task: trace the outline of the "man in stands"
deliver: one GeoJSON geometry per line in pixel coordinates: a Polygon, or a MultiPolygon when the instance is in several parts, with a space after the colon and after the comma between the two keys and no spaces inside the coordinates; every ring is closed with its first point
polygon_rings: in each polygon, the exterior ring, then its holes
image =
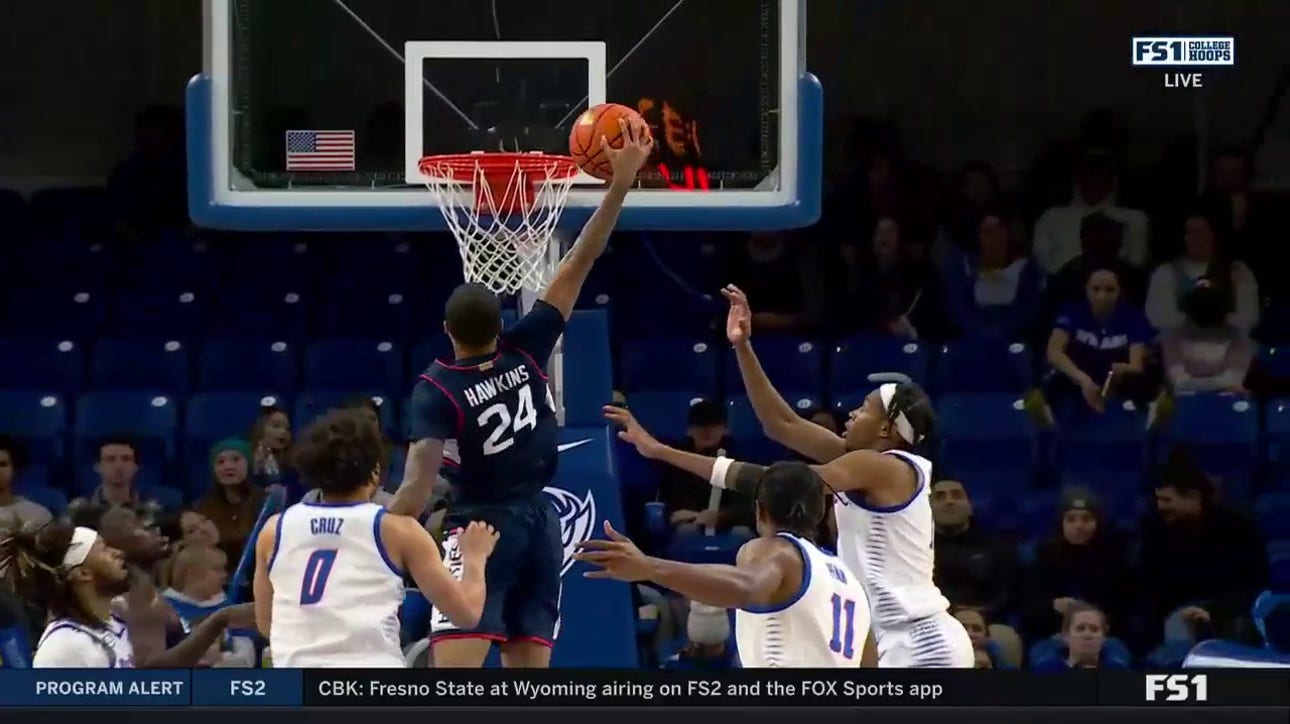
{"type": "Polygon", "coordinates": [[[13,492],[20,463],[18,445],[8,438],[0,437],[0,534],[14,526],[37,528],[51,520],[50,510],[19,495],[13,492]]]}
{"type": "MultiPolygon", "coordinates": [[[[666,508],[670,523],[678,534],[694,534],[711,527],[723,531],[739,526],[745,526],[744,533],[750,534],[753,521],[750,503],[733,491],[721,491],[716,505],[712,505],[712,490],[704,485],[704,481],[687,472],[665,465],[659,472],[659,495],[666,508]]],[[[690,405],[686,439],[676,446],[680,449],[708,456],[731,455],[725,404],[710,400],[700,400],[690,405]]]]}
{"type": "Polygon", "coordinates": [[[113,437],[100,442],[98,459],[94,466],[95,473],[100,477],[100,483],[90,495],[75,499],[69,506],[68,515],[73,518],[81,508],[128,507],[149,525],[155,524],[163,511],[163,506],[157,501],[145,495],[137,489],[136,480],[141,466],[137,449],[129,439],[122,437],[113,437]]]}
{"type": "Polygon", "coordinates": [[[936,531],[935,540],[935,582],[954,605],[978,607],[989,618],[1000,619],[1009,611],[1012,602],[1017,561],[1014,547],[1007,541],[973,523],[971,501],[962,483],[955,480],[939,480],[932,485],[931,504],[936,531]]]}

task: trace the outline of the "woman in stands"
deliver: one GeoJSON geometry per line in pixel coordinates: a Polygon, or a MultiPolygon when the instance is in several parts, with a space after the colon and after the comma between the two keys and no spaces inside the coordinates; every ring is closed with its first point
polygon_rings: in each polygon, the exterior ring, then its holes
{"type": "Polygon", "coordinates": [[[1156,268],[1149,279],[1146,312],[1154,327],[1163,333],[1182,327],[1186,320],[1181,304],[1185,296],[1199,279],[1221,280],[1234,291],[1234,306],[1227,318],[1229,323],[1248,333],[1258,322],[1260,305],[1258,285],[1254,275],[1245,264],[1230,257],[1226,242],[1231,230],[1225,210],[1210,208],[1203,202],[1186,217],[1183,232],[1183,253],[1156,268]]]}
{"type": "Polygon", "coordinates": [[[1052,650],[1032,657],[1032,669],[1041,672],[1057,672],[1075,669],[1123,669],[1127,667],[1122,645],[1108,645],[1109,628],[1105,614],[1097,607],[1083,601],[1075,601],[1064,617],[1060,634],[1052,650]]]}
{"type": "Polygon", "coordinates": [[[1089,409],[1099,413],[1105,410],[1106,396],[1112,393],[1144,405],[1154,397],[1156,385],[1146,374],[1146,347],[1154,335],[1143,311],[1123,301],[1121,280],[1113,268],[1099,268],[1091,271],[1085,281],[1085,299],[1062,307],[1049,338],[1046,357],[1052,371],[1045,382],[1045,393],[1049,407],[1059,422],[1083,421],[1089,409]]]}
{"type": "Polygon", "coordinates": [[[1180,305],[1186,320],[1183,325],[1162,336],[1162,350],[1167,378],[1173,391],[1220,391],[1244,393],[1248,390],[1247,380],[1254,358],[1254,346],[1247,331],[1229,322],[1228,316],[1233,309],[1233,294],[1230,286],[1220,279],[1202,278],[1182,299],[1180,305]]]}
{"type": "Polygon", "coordinates": [[[229,626],[245,627],[253,618],[252,605],[229,607],[209,616],[176,646],[166,649],[165,640],[170,611],[149,577],[129,572],[121,552],[108,546],[94,529],[55,522],[35,531],[17,532],[0,541],[0,576],[20,598],[37,604],[46,611],[49,621],[37,646],[32,666],[39,668],[186,668],[194,665],[229,626]],[[125,593],[124,619],[113,612],[113,599],[125,593]]]}
{"type": "Polygon", "coordinates": [[[999,213],[992,213],[981,219],[977,228],[977,244],[975,249],[945,272],[945,304],[948,315],[966,338],[1010,342],[1025,339],[1033,332],[1042,309],[1043,274],[1036,262],[1024,253],[1007,217],[999,213]]]}
{"type": "Polygon", "coordinates": [[[210,451],[210,467],[213,484],[207,495],[195,505],[195,510],[213,522],[218,532],[220,546],[227,555],[230,566],[236,566],[253,531],[260,511],[266,499],[266,491],[251,483],[249,478],[250,470],[251,450],[245,441],[233,437],[215,444],[210,451]]]}
{"type": "Polygon", "coordinates": [[[276,406],[266,405],[261,408],[248,437],[253,456],[253,476],[261,486],[286,482],[289,475],[292,439],[291,420],[286,411],[276,406]]]}

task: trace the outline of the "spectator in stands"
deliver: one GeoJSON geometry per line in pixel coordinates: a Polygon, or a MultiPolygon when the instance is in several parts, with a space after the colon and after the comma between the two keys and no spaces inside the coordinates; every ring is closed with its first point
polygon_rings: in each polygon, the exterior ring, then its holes
{"type": "Polygon", "coordinates": [[[939,289],[932,266],[926,259],[914,257],[907,251],[902,226],[893,216],[880,217],[873,230],[871,244],[858,248],[853,245],[842,245],[843,256],[849,270],[849,290],[857,320],[864,328],[912,339],[919,338],[919,327],[940,327],[931,316],[940,317],[939,289]]]}
{"type": "Polygon", "coordinates": [[[1136,306],[1141,306],[1144,299],[1143,281],[1140,270],[1130,264],[1120,256],[1125,226],[1101,212],[1095,212],[1083,218],[1080,223],[1081,253],[1062,267],[1048,282],[1046,294],[1053,318],[1065,305],[1082,301],[1086,295],[1086,281],[1092,272],[1103,269],[1114,271],[1121,283],[1121,299],[1136,306]]]}
{"type": "Polygon", "coordinates": [[[1140,564],[1136,576],[1142,591],[1145,619],[1153,625],[1163,624],[1165,641],[1194,641],[1200,635],[1214,634],[1235,639],[1246,635],[1251,604],[1270,579],[1265,546],[1256,526],[1242,515],[1218,502],[1214,481],[1200,468],[1183,447],[1175,448],[1157,474],[1155,486],[1155,511],[1142,521],[1140,564]]]}
{"type": "Polygon", "coordinates": [[[726,278],[745,291],[750,298],[758,300],[758,311],[753,317],[753,324],[756,330],[766,332],[787,332],[802,329],[808,323],[808,308],[816,306],[808,303],[808,297],[813,297],[813,281],[810,277],[804,245],[784,232],[758,232],[749,236],[746,243],[733,250],[726,271],[726,278]]]}
{"type": "MultiPolygon", "coordinates": [[[[228,562],[225,553],[213,546],[194,543],[183,547],[171,558],[169,587],[162,594],[178,615],[186,630],[194,623],[229,605],[229,600],[224,590],[228,579],[228,562]]],[[[254,643],[246,637],[233,637],[227,633],[217,642],[198,665],[205,667],[252,667],[256,664],[254,643]]]]}
{"type": "Polygon", "coordinates": [[[230,438],[214,445],[209,453],[213,484],[209,493],[197,503],[194,509],[211,520],[218,530],[220,546],[227,556],[230,572],[240,559],[243,548],[252,532],[266,497],[264,490],[249,483],[250,448],[244,440],[230,438]]]}
{"type": "Polygon", "coordinates": [[[953,606],[950,612],[963,625],[969,636],[976,654],[976,669],[1007,668],[997,644],[990,639],[990,631],[988,622],[981,610],[970,606],[953,606]]]}
{"type": "MultiPolygon", "coordinates": [[[[1257,275],[1266,283],[1264,266],[1259,261],[1269,262],[1283,258],[1283,254],[1269,253],[1273,250],[1259,248],[1264,231],[1262,227],[1266,219],[1262,213],[1263,207],[1256,202],[1250,188],[1252,177],[1252,163],[1247,153],[1239,147],[1229,146],[1216,151],[1210,162],[1207,192],[1225,211],[1231,227],[1231,254],[1233,258],[1249,261],[1251,268],[1258,269],[1257,275]]],[[[1275,274],[1277,270],[1269,269],[1265,271],[1275,274]]]]}
{"type": "Polygon", "coordinates": [[[725,609],[691,601],[686,630],[686,642],[683,648],[664,662],[663,669],[676,671],[695,670],[721,670],[734,668],[734,655],[728,644],[730,629],[728,614],[725,609]]]}
{"type": "Polygon", "coordinates": [[[1044,657],[1033,662],[1032,669],[1042,672],[1057,672],[1074,669],[1127,669],[1128,663],[1118,649],[1111,649],[1107,646],[1109,627],[1105,614],[1095,606],[1082,601],[1074,601],[1063,618],[1060,633],[1061,643],[1065,646],[1064,656],[1044,657]]]}
{"type": "Polygon", "coordinates": [[[1070,613],[1077,602],[1084,601],[1099,607],[1114,622],[1126,626],[1130,613],[1131,579],[1129,575],[1125,543],[1105,517],[1101,501],[1088,490],[1073,488],[1063,492],[1060,516],[1054,534],[1039,545],[1029,571],[1022,620],[1023,635],[1032,639],[1048,635],[1061,624],[1061,619],[1070,613]]]}
{"type": "Polygon", "coordinates": [[[931,490],[931,503],[935,528],[935,582],[952,604],[978,608],[989,618],[998,620],[1011,609],[1017,565],[1016,551],[1009,542],[975,525],[972,519],[972,504],[962,482],[946,479],[934,483],[931,490]]]}
{"type": "Polygon", "coordinates": [[[1162,351],[1167,378],[1174,391],[1224,391],[1244,394],[1247,390],[1246,381],[1254,358],[1253,344],[1247,332],[1228,322],[1233,303],[1232,290],[1220,281],[1202,278],[1184,295],[1180,305],[1186,320],[1183,325],[1164,334],[1162,340],[1162,351]]]}
{"type": "Polygon", "coordinates": [[[979,220],[998,209],[1011,209],[1011,204],[1003,192],[995,169],[988,163],[981,161],[968,163],[960,172],[958,185],[945,222],[938,231],[931,254],[936,270],[943,274],[961,262],[963,256],[968,253],[975,244],[979,220]]]}
{"type": "Polygon", "coordinates": [[[1038,265],[1050,275],[1058,273],[1062,267],[1079,255],[1081,250],[1080,231],[1082,218],[1097,211],[1125,226],[1120,254],[1130,265],[1140,268],[1146,263],[1148,251],[1148,216],[1141,211],[1117,205],[1115,197],[1116,179],[1110,154],[1096,149],[1086,150],[1080,161],[1074,178],[1075,194],[1070,204],[1051,208],[1044,212],[1036,222],[1033,244],[1033,252],[1038,265]]]}
{"type": "Polygon", "coordinates": [[[93,468],[101,482],[90,495],[73,500],[68,509],[68,518],[75,518],[78,510],[123,506],[131,509],[148,525],[154,525],[165,511],[162,504],[137,488],[136,480],[142,463],[137,448],[129,438],[117,436],[100,441],[98,459],[93,468]]]}
{"type": "Polygon", "coordinates": [[[1101,414],[1106,406],[1104,396],[1113,393],[1140,404],[1148,403],[1155,395],[1155,383],[1146,373],[1146,347],[1153,335],[1143,311],[1122,300],[1120,279],[1113,269],[1095,269],[1085,280],[1085,299],[1066,305],[1060,312],[1048,340],[1046,358],[1051,369],[1045,384],[1047,402],[1057,420],[1063,423],[1073,423],[1086,419],[1088,408],[1101,414]]]}
{"type": "Polygon", "coordinates": [[[1152,273],[1148,289],[1146,312],[1154,327],[1161,332],[1167,333],[1184,325],[1186,320],[1180,303],[1198,280],[1205,278],[1233,289],[1234,305],[1228,317],[1228,323],[1248,333],[1257,324],[1259,315],[1259,292],[1255,277],[1246,265],[1229,257],[1221,213],[1199,206],[1187,216],[1184,225],[1184,251],[1182,255],[1161,265],[1152,273]]]}
{"type": "Polygon", "coordinates": [[[219,531],[212,520],[204,515],[194,510],[185,510],[180,515],[178,521],[181,533],[180,540],[187,544],[202,544],[214,546],[219,545],[219,531]]]}
{"type": "MultiPolygon", "coordinates": [[[[738,527],[740,533],[748,533],[752,526],[750,503],[732,491],[721,491],[699,484],[700,479],[676,468],[666,466],[660,469],[659,499],[668,511],[669,520],[676,534],[693,534],[707,528],[725,531],[738,527]],[[716,505],[712,505],[713,494],[720,496],[716,505]]],[[[729,454],[730,444],[728,433],[726,408],[722,403],[712,400],[702,400],[690,405],[686,440],[677,446],[682,449],[702,455],[717,456],[729,454]]]]}
{"type": "Polygon", "coordinates": [[[380,408],[376,400],[368,396],[360,396],[350,400],[346,406],[351,408],[363,410],[373,427],[381,437],[384,449],[382,455],[382,460],[386,462],[381,467],[381,486],[378,492],[384,492],[389,481],[391,456],[394,446],[382,427],[380,416],[380,408]]]}
{"type": "Polygon", "coordinates": [[[15,493],[14,488],[21,463],[19,448],[15,441],[6,437],[0,437],[0,536],[16,527],[29,528],[37,528],[49,522],[52,518],[50,510],[15,493]]]}
{"type": "Polygon", "coordinates": [[[129,157],[113,170],[108,181],[108,189],[116,219],[116,230],[124,240],[134,242],[154,240],[162,230],[188,227],[186,184],[186,164],[183,117],[179,109],[157,106],[143,111],[135,117],[135,148],[129,157]]]}
{"type": "Polygon", "coordinates": [[[1042,312],[1043,276],[1033,260],[1026,256],[1014,236],[1005,217],[995,212],[984,217],[978,225],[977,248],[945,275],[945,302],[948,315],[963,335],[969,338],[999,341],[1013,341],[1027,338],[1033,332],[1042,312]]]}
{"type": "Polygon", "coordinates": [[[290,453],[292,442],[291,419],[284,409],[274,406],[263,406],[257,416],[248,439],[251,448],[254,452],[253,463],[253,476],[257,484],[263,487],[280,483],[286,483],[291,466],[290,453]]]}

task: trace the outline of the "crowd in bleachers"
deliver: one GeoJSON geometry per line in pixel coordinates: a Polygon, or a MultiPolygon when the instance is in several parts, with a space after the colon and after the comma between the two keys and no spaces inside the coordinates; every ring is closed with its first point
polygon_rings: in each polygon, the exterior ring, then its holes
{"type": "MultiPolygon", "coordinates": [[[[1042,163],[1025,191],[1004,192],[990,163],[970,164],[952,180],[902,157],[897,144],[871,128],[858,135],[854,172],[835,188],[820,224],[799,232],[750,235],[622,234],[596,270],[581,301],[611,316],[617,391],[647,427],[696,451],[767,461],[791,456],[762,435],[721,332],[725,309],[712,298],[725,282],[742,286],[754,308],[755,348],[772,381],[804,416],[836,430],[868,391],[870,372],[902,372],[924,385],[936,400],[940,431],[933,445],[937,578],[978,647],[982,667],[1173,664],[1201,637],[1254,638],[1248,610],[1260,590],[1290,587],[1290,496],[1285,487],[1290,407],[1280,399],[1290,372],[1281,252],[1290,224],[1277,216],[1285,201],[1253,193],[1248,158],[1234,149],[1215,154],[1206,195],[1190,201],[1185,175],[1155,180],[1129,165],[1117,135],[1093,128],[1042,163]]],[[[103,189],[54,189],[0,196],[0,452],[0,515],[37,525],[59,515],[107,529],[158,572],[180,606],[222,606],[226,577],[234,572],[269,488],[282,485],[291,501],[304,496],[290,467],[291,429],[332,406],[363,404],[389,438],[388,486],[400,481],[404,400],[419,369],[451,349],[437,322],[446,295],[462,277],[454,243],[440,235],[234,234],[196,230],[183,223],[182,200],[156,191],[183,187],[172,116],[157,112],[142,118],[139,148],[103,189]]],[[[629,528],[655,550],[692,559],[726,559],[752,526],[751,504],[671,471],[654,470],[625,448],[617,455],[629,528]]],[[[675,667],[726,665],[732,660],[726,616],[639,588],[645,661],[675,667]]],[[[244,644],[228,641],[219,654],[228,665],[249,660],[244,644]]]]}

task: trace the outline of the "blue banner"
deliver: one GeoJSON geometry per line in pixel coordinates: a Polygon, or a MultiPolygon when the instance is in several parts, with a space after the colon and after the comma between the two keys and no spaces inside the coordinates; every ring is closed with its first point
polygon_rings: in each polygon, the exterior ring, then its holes
{"type": "Polygon", "coordinates": [[[110,706],[157,707],[189,706],[191,702],[191,672],[186,670],[83,669],[0,669],[0,706],[9,707],[106,707],[110,706]]]}
{"type": "Polygon", "coordinates": [[[252,707],[275,706],[300,706],[303,701],[302,671],[287,669],[204,669],[192,671],[192,705],[197,706],[229,706],[252,707]]]}

